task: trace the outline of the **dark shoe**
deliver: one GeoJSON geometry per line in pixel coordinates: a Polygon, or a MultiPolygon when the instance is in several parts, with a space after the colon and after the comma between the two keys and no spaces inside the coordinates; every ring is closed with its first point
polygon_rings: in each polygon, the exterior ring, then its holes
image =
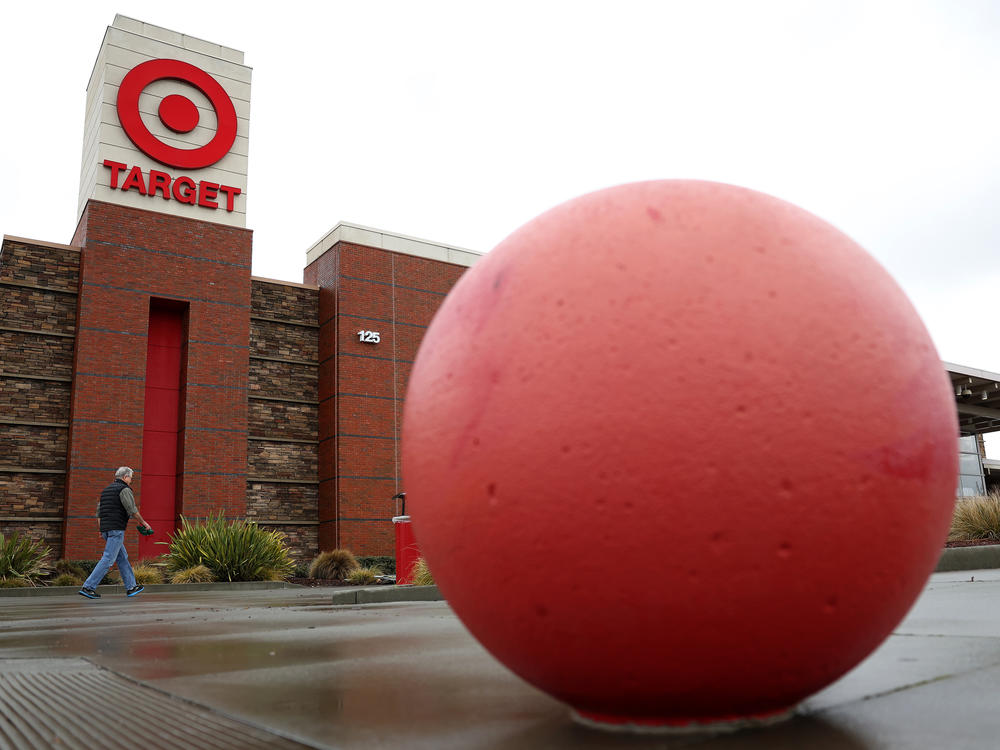
{"type": "Polygon", "coordinates": [[[91,588],[83,587],[78,593],[83,596],[90,599],[97,599],[101,597],[101,595],[91,588]]]}
{"type": "Polygon", "coordinates": [[[139,594],[144,590],[144,586],[137,584],[136,586],[126,591],[126,597],[133,597],[139,594]]]}

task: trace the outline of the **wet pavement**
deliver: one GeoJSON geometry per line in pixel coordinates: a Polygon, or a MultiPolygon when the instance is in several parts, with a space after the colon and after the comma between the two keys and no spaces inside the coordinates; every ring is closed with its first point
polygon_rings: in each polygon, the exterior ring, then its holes
{"type": "MultiPolygon", "coordinates": [[[[15,671],[96,665],[129,682],[135,691],[157,695],[135,706],[159,702],[164,712],[183,700],[191,713],[235,722],[250,732],[269,732],[275,748],[297,742],[320,748],[805,748],[825,749],[994,748],[1000,746],[1000,713],[995,709],[1000,681],[1000,570],[936,573],[908,617],[873,655],[841,680],[805,702],[791,720],[772,728],[716,737],[651,738],[613,735],[574,724],[564,706],[526,684],[494,660],[465,630],[444,601],[334,606],[330,590],[317,589],[238,592],[155,592],[132,599],[112,595],[92,602],[75,595],[0,599],[0,682],[15,671]]],[[[161,746],[129,735],[130,745],[161,746]]],[[[74,709],[68,696],[53,712],[74,709]]],[[[4,723],[0,720],[0,747],[4,747],[4,723]]]]}

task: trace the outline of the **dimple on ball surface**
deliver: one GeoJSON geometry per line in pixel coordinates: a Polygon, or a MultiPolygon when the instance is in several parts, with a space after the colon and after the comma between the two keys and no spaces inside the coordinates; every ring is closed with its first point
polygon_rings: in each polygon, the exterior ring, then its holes
{"type": "Polygon", "coordinates": [[[806,211],[762,193],[696,180],[628,184],[583,196],[544,213],[511,235],[467,272],[446,299],[424,337],[408,386],[403,424],[403,472],[417,538],[444,596],[475,637],[512,671],[583,713],[601,720],[675,725],[781,712],[836,679],[872,651],[904,616],[935,564],[949,524],[957,473],[956,414],[947,379],[931,340],[911,304],[888,274],[848,237],[806,211]]]}

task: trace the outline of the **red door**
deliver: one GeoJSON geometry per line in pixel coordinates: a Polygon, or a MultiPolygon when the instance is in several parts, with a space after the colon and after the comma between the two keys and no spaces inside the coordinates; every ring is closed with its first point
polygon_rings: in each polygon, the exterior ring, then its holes
{"type": "Polygon", "coordinates": [[[147,348],[140,508],[141,514],[157,533],[151,536],[141,536],[139,542],[139,559],[148,559],[165,553],[167,548],[154,542],[166,542],[175,528],[178,504],[177,492],[179,468],[179,437],[184,376],[182,369],[184,342],[184,307],[161,300],[152,299],[150,307],[147,348]]]}

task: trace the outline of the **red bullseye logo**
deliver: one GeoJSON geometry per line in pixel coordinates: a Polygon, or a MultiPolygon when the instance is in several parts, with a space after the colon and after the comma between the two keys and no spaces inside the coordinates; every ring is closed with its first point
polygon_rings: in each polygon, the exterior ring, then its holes
{"type": "MultiPolygon", "coordinates": [[[[210,75],[194,65],[173,59],[156,59],[139,64],[128,73],[120,84],[116,106],[121,125],[135,146],[155,160],[173,167],[195,169],[210,166],[224,157],[233,145],[237,132],[237,117],[233,103],[221,85],[210,75]],[[139,110],[139,96],[148,85],[162,79],[178,80],[195,87],[207,97],[216,112],[218,125],[215,135],[209,143],[194,149],[182,149],[164,143],[151,132],[141,118],[139,110]]],[[[197,108],[191,100],[181,94],[172,94],[163,98],[157,111],[158,117],[167,128],[176,133],[188,133],[198,125],[200,116],[197,108]]]]}

